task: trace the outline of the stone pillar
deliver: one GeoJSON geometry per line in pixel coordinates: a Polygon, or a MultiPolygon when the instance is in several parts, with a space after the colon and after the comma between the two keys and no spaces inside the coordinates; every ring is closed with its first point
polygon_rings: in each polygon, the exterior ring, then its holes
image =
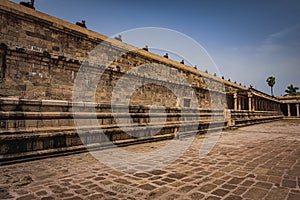
{"type": "Polygon", "coordinates": [[[237,93],[234,93],[233,98],[234,96],[234,110],[236,111],[238,108],[238,98],[237,93]]]}
{"type": "Polygon", "coordinates": [[[238,110],[242,110],[242,98],[240,98],[242,97],[238,98],[238,110]]]}
{"type": "Polygon", "coordinates": [[[299,108],[299,104],[296,104],[296,109],[297,117],[300,117],[299,108]]]}
{"type": "Polygon", "coordinates": [[[260,98],[259,102],[259,106],[261,111],[263,110],[262,100],[260,98]]]}
{"type": "Polygon", "coordinates": [[[290,106],[289,102],[287,105],[288,117],[292,116],[291,115],[290,106]]]}
{"type": "Polygon", "coordinates": [[[255,98],[255,110],[259,110],[259,99],[257,98],[255,98]]]}
{"type": "Polygon", "coordinates": [[[271,108],[270,108],[273,112],[275,110],[274,107],[274,103],[272,101],[270,104],[271,108]]]}
{"type": "Polygon", "coordinates": [[[254,96],[250,93],[248,93],[248,110],[251,111],[252,111],[252,96],[254,96]]]}

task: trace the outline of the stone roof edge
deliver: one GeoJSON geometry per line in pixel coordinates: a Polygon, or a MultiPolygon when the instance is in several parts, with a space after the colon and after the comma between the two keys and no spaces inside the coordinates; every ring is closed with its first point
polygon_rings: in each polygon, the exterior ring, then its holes
{"type": "Polygon", "coordinates": [[[292,95],[294,96],[290,95],[285,95],[287,96],[278,96],[276,97],[281,99],[285,99],[294,98],[292,99],[296,98],[299,98],[300,100],[300,95],[292,95]]]}
{"type": "Polygon", "coordinates": [[[297,101],[298,102],[299,101],[300,103],[300,95],[296,95],[294,96],[277,96],[276,98],[281,101],[283,102],[288,101],[297,101]]]}
{"type": "Polygon", "coordinates": [[[263,92],[253,88],[250,88],[249,91],[251,91],[254,95],[265,98],[266,99],[268,99],[274,101],[280,102],[280,101],[277,97],[273,96],[271,96],[263,92]]]}

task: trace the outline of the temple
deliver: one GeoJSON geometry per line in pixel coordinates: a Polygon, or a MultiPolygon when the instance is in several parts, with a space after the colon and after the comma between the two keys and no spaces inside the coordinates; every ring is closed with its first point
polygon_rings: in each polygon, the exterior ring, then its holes
{"type": "MultiPolygon", "coordinates": [[[[34,156],[82,150],[87,145],[94,146],[98,144],[105,145],[107,140],[120,144],[129,144],[138,142],[167,139],[175,137],[179,137],[177,131],[180,125],[181,113],[191,115],[196,111],[200,113],[199,118],[194,117],[179,135],[183,136],[193,133],[204,133],[210,130],[232,128],[281,119],[285,116],[299,118],[299,110],[300,96],[273,97],[253,88],[249,88],[198,70],[181,63],[126,44],[119,39],[114,39],[32,9],[7,1],[0,1],[1,25],[0,54],[0,160],[6,161],[25,158],[34,156]],[[133,121],[139,125],[132,130],[132,134],[127,134],[118,126],[111,112],[111,99],[114,86],[122,76],[135,67],[144,64],[165,65],[181,74],[193,87],[198,103],[198,107],[194,108],[191,103],[191,94],[185,94],[186,85],[172,82],[172,73],[168,74],[170,80],[156,79],[154,84],[145,85],[134,92],[130,100],[129,110],[133,121]],[[95,94],[95,102],[72,102],[72,95],[74,83],[80,67],[84,62],[89,53],[100,43],[104,43],[103,47],[107,53],[102,55],[108,60],[113,60],[110,68],[105,70],[97,88],[95,94]],[[79,127],[86,134],[79,139],[73,117],[73,109],[74,103],[83,108],[82,118],[88,118],[89,108],[95,108],[100,126],[104,131],[104,135],[99,135],[96,128],[89,126],[79,127]],[[158,109],[154,114],[157,120],[156,125],[144,127],[149,123],[149,113],[152,105],[164,106],[168,117],[164,125],[160,123],[161,114],[158,109]],[[183,98],[177,98],[168,88],[159,86],[165,84],[180,91],[183,98]],[[154,137],[151,133],[163,125],[165,126],[154,137]],[[192,128],[199,124],[197,129],[192,128]]],[[[135,74],[130,77],[137,81],[147,81],[148,77],[135,74]]],[[[87,99],[94,95],[86,92],[87,99]]],[[[130,127],[130,124],[121,124],[125,127],[130,127]]]]}

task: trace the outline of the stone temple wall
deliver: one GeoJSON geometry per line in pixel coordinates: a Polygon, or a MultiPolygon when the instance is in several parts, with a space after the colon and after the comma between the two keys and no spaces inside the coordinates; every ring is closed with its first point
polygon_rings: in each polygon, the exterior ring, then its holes
{"type": "Polygon", "coordinates": [[[0,1],[0,161],[20,159],[36,155],[40,155],[85,149],[83,143],[90,146],[105,146],[107,141],[122,144],[153,140],[174,138],[179,136],[206,132],[210,130],[221,130],[225,128],[263,122],[283,118],[280,109],[280,102],[275,98],[257,91],[217,77],[177,62],[135,47],[45,14],[8,1],[0,1]],[[105,131],[99,135],[99,128],[87,123],[80,127],[75,126],[73,117],[75,111],[73,105],[80,110],[79,120],[87,122],[94,116],[99,126],[105,131]],[[107,69],[92,59],[86,60],[89,53],[101,43],[99,58],[104,63],[111,63],[107,69]],[[114,90],[120,80],[130,83],[146,83],[128,95],[127,86],[115,91],[114,90]],[[130,116],[126,115],[126,105],[111,104],[113,92],[116,92],[119,99],[128,98],[130,116]],[[117,106],[124,123],[118,124],[115,120],[112,113],[111,106],[117,106]],[[74,87],[82,66],[85,66],[88,73],[77,82],[80,87],[74,87]],[[150,71],[136,72],[138,66],[151,64],[150,71]],[[82,98],[72,102],[73,90],[82,92],[82,98]],[[177,81],[178,74],[188,82],[177,81]],[[79,139],[78,129],[84,130],[79,139]],[[96,76],[97,80],[93,82],[89,79],[96,76]],[[178,131],[179,127],[183,127],[182,132],[178,131]],[[154,121],[150,123],[150,114],[154,121]],[[90,90],[94,85],[96,90],[90,90]],[[166,70],[160,66],[166,66],[166,70]],[[188,90],[192,88],[193,93],[188,90]],[[124,131],[122,127],[130,132],[124,131]],[[164,109],[159,108],[164,105],[164,109]],[[150,107],[154,105],[159,107],[150,107]]]}
{"type": "MultiPolygon", "coordinates": [[[[0,35],[0,82],[0,96],[7,97],[15,97],[29,99],[48,99],[71,100],[74,82],[80,67],[89,54],[97,45],[101,43],[101,59],[105,62],[111,62],[109,68],[104,71],[96,91],[96,101],[109,102],[113,88],[119,79],[127,72],[142,64],[164,65],[177,72],[188,80],[195,92],[201,108],[212,108],[211,104],[217,107],[233,109],[233,95],[235,94],[243,98],[248,96],[248,92],[253,93],[251,89],[197,70],[190,67],[118,41],[62,20],[8,1],[1,1],[0,14],[1,18],[0,35]]],[[[143,104],[160,103],[169,106],[178,105],[178,100],[167,88],[159,87],[160,83],[172,84],[183,90],[181,97],[189,96],[184,91],[185,86],[173,82],[172,73],[168,73],[167,80],[156,80],[155,84],[150,84],[146,87],[136,91],[130,100],[134,104],[143,104]]],[[[277,100],[258,91],[254,95],[258,98],[280,105],[277,100]]],[[[147,79],[144,74],[133,74],[130,78],[139,81],[147,79]]],[[[263,108],[266,110],[270,109],[280,111],[279,105],[275,108],[263,108]]],[[[245,105],[240,109],[248,109],[245,105]]],[[[180,107],[183,101],[179,99],[180,107]]],[[[154,74],[159,72],[153,70],[154,74]]]]}
{"type": "MultiPolygon", "coordinates": [[[[173,61],[164,58],[145,51],[106,37],[72,24],[33,10],[9,2],[3,1],[1,8],[1,32],[0,43],[7,46],[7,50],[2,52],[1,82],[0,95],[30,99],[51,99],[70,100],[72,96],[73,84],[79,68],[90,52],[100,43],[107,40],[102,46],[104,53],[103,58],[112,62],[110,69],[106,70],[100,81],[96,96],[96,100],[106,101],[109,102],[113,87],[120,77],[129,70],[137,66],[148,63],[155,64],[163,64],[178,71],[183,76],[193,85],[199,101],[200,107],[209,107],[211,102],[210,95],[207,86],[210,86],[210,93],[216,92],[215,99],[215,104],[225,105],[227,103],[222,100],[225,94],[222,80],[218,78],[173,61]]],[[[155,103],[161,103],[167,106],[175,106],[177,102],[173,94],[164,88],[153,85],[150,85],[136,92],[131,99],[133,104],[155,103]],[[147,89],[152,92],[147,93],[147,89]],[[156,91],[157,95],[152,94],[156,91]]],[[[133,76],[136,79],[141,79],[146,77],[133,76]]],[[[231,87],[235,89],[242,88],[237,85],[231,87]]],[[[171,74],[169,74],[169,80],[173,80],[171,74]]],[[[176,87],[185,87],[181,85],[176,87]]]]}

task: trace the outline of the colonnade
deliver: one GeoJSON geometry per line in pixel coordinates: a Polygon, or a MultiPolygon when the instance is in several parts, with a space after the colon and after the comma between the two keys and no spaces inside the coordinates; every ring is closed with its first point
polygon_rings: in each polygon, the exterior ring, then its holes
{"type": "MultiPolygon", "coordinates": [[[[234,99],[233,108],[235,110],[239,110],[258,111],[280,111],[280,103],[276,101],[273,101],[269,99],[261,97],[256,95],[251,92],[240,94],[237,93],[233,93],[233,101],[234,99]]],[[[298,112],[299,110],[299,104],[298,106],[298,112]]]]}
{"type": "MultiPolygon", "coordinates": [[[[291,103],[287,103],[287,116],[289,117],[293,116],[291,114],[291,103]]],[[[296,116],[299,117],[300,117],[299,108],[299,103],[297,103],[296,105],[295,103],[296,109],[296,116]]]]}

